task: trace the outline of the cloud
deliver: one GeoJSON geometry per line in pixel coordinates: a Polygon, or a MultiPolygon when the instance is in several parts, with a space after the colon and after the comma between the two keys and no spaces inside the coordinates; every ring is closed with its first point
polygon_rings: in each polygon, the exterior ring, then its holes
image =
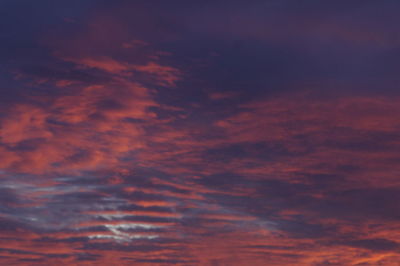
{"type": "MultiPolygon", "coordinates": [[[[397,42],[389,17],[383,19],[375,10],[386,10],[392,5],[354,4],[294,4],[289,1],[259,1],[245,6],[240,1],[203,3],[127,1],[71,1],[71,8],[45,3],[26,9],[18,7],[18,20],[29,13],[31,26],[12,22],[2,47],[11,54],[3,56],[10,65],[0,71],[10,73],[0,87],[5,96],[1,105],[0,128],[0,264],[125,265],[266,265],[395,265],[399,260],[399,133],[399,95],[391,89],[396,78],[391,69],[396,54],[392,51],[397,42]]],[[[14,5],[5,4],[15,11],[0,18],[4,22],[17,11],[14,5]]]]}

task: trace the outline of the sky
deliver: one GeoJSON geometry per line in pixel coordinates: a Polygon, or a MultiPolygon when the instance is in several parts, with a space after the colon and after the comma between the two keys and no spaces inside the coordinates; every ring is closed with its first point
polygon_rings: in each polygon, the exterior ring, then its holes
{"type": "Polygon", "coordinates": [[[186,1],[180,0],[0,0],[0,265],[74,265],[287,266],[400,266],[400,65],[399,2],[394,0],[375,1],[223,0],[186,1]]]}

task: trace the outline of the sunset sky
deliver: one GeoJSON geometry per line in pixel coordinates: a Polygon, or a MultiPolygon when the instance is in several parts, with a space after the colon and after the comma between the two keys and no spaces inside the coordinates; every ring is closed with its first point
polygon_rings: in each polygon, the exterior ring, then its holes
{"type": "Polygon", "coordinates": [[[87,265],[122,266],[127,265],[232,266],[400,266],[400,1],[244,0],[0,0],[0,265],[87,265]]]}

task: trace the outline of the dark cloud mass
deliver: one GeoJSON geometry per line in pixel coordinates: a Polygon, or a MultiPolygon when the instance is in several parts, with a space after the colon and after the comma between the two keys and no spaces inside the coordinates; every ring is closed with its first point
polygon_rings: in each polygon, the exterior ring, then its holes
{"type": "Polygon", "coordinates": [[[398,32],[400,3],[396,1],[241,1],[163,1],[87,0],[55,1],[1,0],[0,5],[0,196],[0,265],[267,265],[288,266],[347,265],[400,266],[400,100],[398,71],[400,36],[398,32]]]}

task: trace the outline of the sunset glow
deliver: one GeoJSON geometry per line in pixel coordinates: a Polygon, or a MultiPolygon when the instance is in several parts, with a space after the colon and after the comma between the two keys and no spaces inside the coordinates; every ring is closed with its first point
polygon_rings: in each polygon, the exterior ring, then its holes
{"type": "Polygon", "coordinates": [[[0,265],[112,265],[309,266],[400,266],[400,134],[399,45],[400,1],[307,1],[285,0],[230,1],[132,0],[0,0],[1,41],[0,96],[0,265]]]}

